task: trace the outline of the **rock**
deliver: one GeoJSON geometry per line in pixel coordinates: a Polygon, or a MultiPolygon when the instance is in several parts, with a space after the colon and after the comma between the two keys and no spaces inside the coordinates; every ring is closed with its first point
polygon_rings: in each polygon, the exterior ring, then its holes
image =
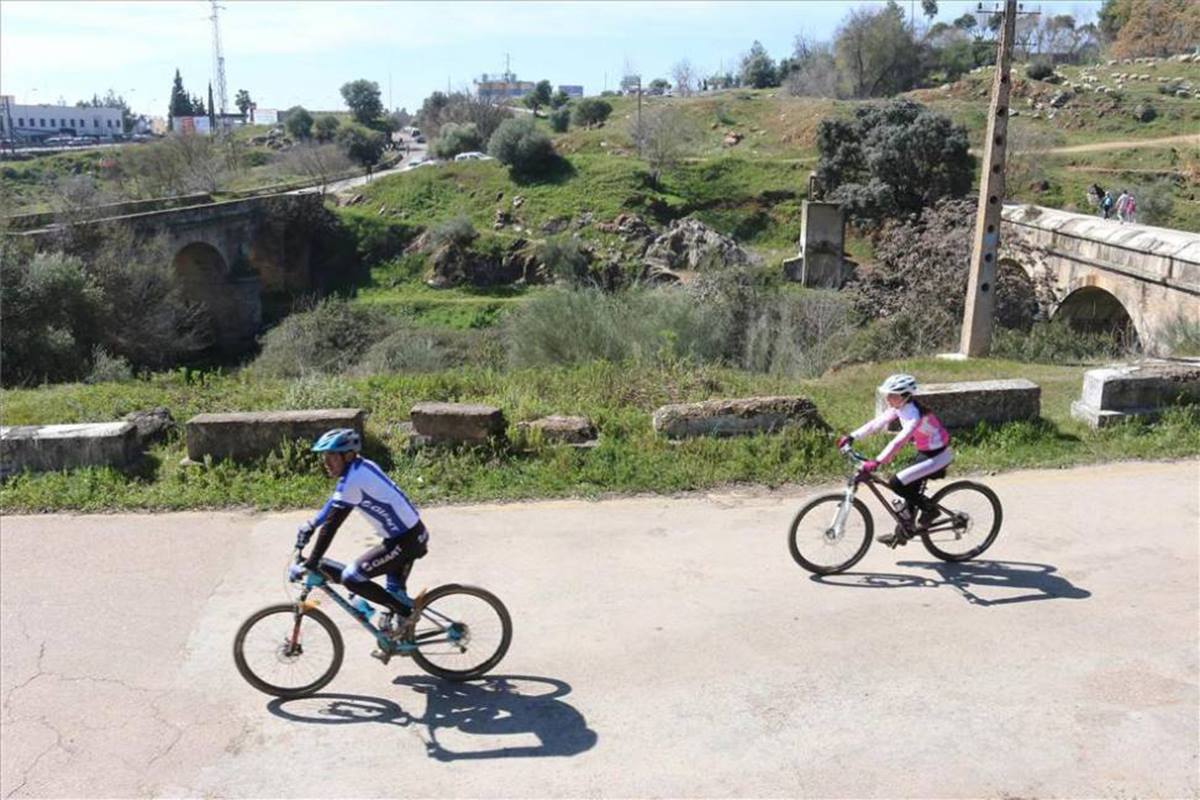
{"type": "Polygon", "coordinates": [[[745,265],[752,263],[751,255],[731,238],[723,235],[693,218],[686,218],[675,221],[671,227],[651,242],[643,257],[648,265],[671,271],[684,270],[700,270],[745,265]]]}
{"type": "Polygon", "coordinates": [[[1176,96],[1180,98],[1188,98],[1191,94],[1185,89],[1180,89],[1176,91],[1176,96]]]}
{"type": "Polygon", "coordinates": [[[546,417],[518,424],[518,429],[535,434],[545,443],[584,444],[593,441],[597,438],[596,426],[585,416],[564,416],[552,415],[546,417]]]}
{"type": "Polygon", "coordinates": [[[731,131],[726,133],[723,139],[723,145],[728,147],[735,146],[740,143],[744,137],[743,134],[731,131]]]}
{"type": "Polygon", "coordinates": [[[550,235],[555,235],[567,229],[570,223],[565,217],[556,217],[547,221],[540,226],[540,231],[545,234],[550,235]]]}
{"type": "Polygon", "coordinates": [[[1200,359],[1184,359],[1169,361],[1150,359],[1137,363],[1090,370],[1084,374],[1081,397],[1072,404],[1071,416],[1085,421],[1093,428],[1103,427],[1131,417],[1153,418],[1169,407],[1181,403],[1200,404],[1200,359]]]}
{"type": "Polygon", "coordinates": [[[431,444],[453,445],[464,444],[486,444],[490,442],[503,442],[505,438],[506,422],[502,411],[498,408],[486,405],[439,402],[422,402],[413,406],[410,412],[410,418],[417,434],[428,438],[431,444]]]}
{"type": "Polygon", "coordinates": [[[433,288],[444,288],[465,284],[480,287],[488,287],[512,284],[524,277],[524,264],[514,259],[499,257],[493,253],[479,252],[450,243],[442,245],[433,251],[428,260],[430,271],[425,283],[433,288]]]}
{"type": "Polygon", "coordinates": [[[1157,114],[1156,110],[1148,104],[1143,103],[1137,105],[1132,112],[1134,119],[1142,123],[1147,123],[1156,118],[1157,114]]]}
{"type": "Polygon", "coordinates": [[[1048,180],[1043,179],[1041,180],[1033,181],[1029,187],[1032,191],[1043,192],[1050,190],[1050,184],[1048,180]]]}
{"type": "Polygon", "coordinates": [[[1061,91],[1054,95],[1049,102],[1052,107],[1056,108],[1060,108],[1066,105],[1074,96],[1072,92],[1068,91],[1061,91]]]}
{"type": "Polygon", "coordinates": [[[635,214],[621,213],[611,223],[600,223],[596,225],[597,229],[603,232],[617,234],[627,241],[646,241],[654,236],[654,230],[639,216],[635,214]]]}
{"type": "Polygon", "coordinates": [[[591,211],[586,211],[580,213],[573,223],[573,227],[578,230],[593,224],[594,216],[591,211]]]}
{"type": "Polygon", "coordinates": [[[512,203],[512,207],[515,209],[521,207],[525,201],[525,197],[521,195],[518,195],[513,198],[512,203]]]}
{"type": "Polygon", "coordinates": [[[496,209],[493,225],[494,230],[499,230],[503,228],[511,222],[511,216],[505,209],[496,209]]]}
{"type": "Polygon", "coordinates": [[[156,407],[152,409],[136,411],[127,414],[124,419],[134,425],[140,442],[143,447],[163,440],[176,426],[175,420],[168,409],[164,407],[156,407]]]}
{"type": "Polygon", "coordinates": [[[335,200],[335,202],[338,207],[346,207],[360,204],[364,201],[364,197],[360,194],[337,194],[335,200]]]}
{"type": "Polygon", "coordinates": [[[501,190],[496,192],[495,202],[500,202],[503,198],[505,193],[501,190]]]}
{"type": "Polygon", "coordinates": [[[671,439],[680,439],[701,436],[727,436],[774,432],[790,424],[828,430],[811,399],[795,396],[711,400],[697,403],[666,405],[655,411],[652,418],[653,427],[656,432],[671,439]]]}

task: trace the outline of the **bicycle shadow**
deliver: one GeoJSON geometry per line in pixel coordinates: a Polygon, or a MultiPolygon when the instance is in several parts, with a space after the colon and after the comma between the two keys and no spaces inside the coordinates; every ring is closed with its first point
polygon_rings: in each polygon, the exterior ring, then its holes
{"type": "Polygon", "coordinates": [[[599,739],[579,710],[561,700],[572,688],[562,680],[530,676],[490,676],[471,683],[454,683],[427,676],[400,676],[392,682],[426,696],[425,714],[417,717],[392,700],[362,695],[327,693],[292,700],[274,699],[267,704],[268,711],[276,717],[306,724],[331,725],[369,723],[400,726],[425,726],[426,755],[440,761],[530,757],[571,757],[592,748],[599,739]],[[481,737],[532,735],[538,744],[489,748],[477,750],[453,749],[439,740],[439,733],[450,731],[481,737]]]}
{"type": "Polygon", "coordinates": [[[969,603],[983,607],[1053,599],[1086,599],[1092,594],[1058,574],[1055,566],[1040,563],[984,560],[963,562],[923,561],[897,561],[897,566],[931,570],[938,577],[934,578],[918,574],[886,573],[856,573],[850,572],[828,576],[811,576],[810,580],[827,585],[861,588],[934,588],[948,586],[958,591],[969,603]],[[1028,590],[1022,594],[1005,596],[998,599],[983,597],[974,590],[982,587],[1004,590],[1028,590]]]}

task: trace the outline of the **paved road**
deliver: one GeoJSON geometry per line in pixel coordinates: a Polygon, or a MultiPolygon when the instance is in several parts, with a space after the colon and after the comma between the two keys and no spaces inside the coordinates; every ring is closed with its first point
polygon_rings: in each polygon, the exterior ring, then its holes
{"type": "MultiPolygon", "coordinates": [[[[435,536],[430,557],[416,569],[415,586],[458,578],[492,587],[509,603],[517,625],[514,646],[494,680],[456,687],[425,677],[406,661],[386,668],[368,657],[369,642],[351,629],[345,668],[322,697],[278,703],[243,684],[231,664],[231,635],[250,610],[284,598],[282,574],[298,514],[203,513],[148,515],[6,517],[0,539],[0,692],[3,708],[0,796],[493,796],[1195,797],[1198,790],[1198,540],[1200,461],[1168,464],[1131,463],[1062,471],[1020,472],[987,478],[1006,502],[1006,527],[986,562],[955,568],[936,562],[915,545],[894,552],[875,547],[854,574],[818,583],[787,556],[783,533],[799,499],[815,488],[700,496],[433,508],[425,515],[435,536]]],[[[356,553],[370,538],[357,522],[335,543],[334,556],[356,553]]]]}

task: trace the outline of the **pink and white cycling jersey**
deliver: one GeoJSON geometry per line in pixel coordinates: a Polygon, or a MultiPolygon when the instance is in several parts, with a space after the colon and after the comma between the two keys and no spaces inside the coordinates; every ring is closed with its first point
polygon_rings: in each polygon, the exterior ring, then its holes
{"type": "Polygon", "coordinates": [[[911,439],[918,450],[927,452],[948,446],[950,438],[945,428],[935,414],[927,411],[923,414],[912,400],[897,408],[889,408],[877,417],[862,426],[851,434],[855,439],[884,430],[893,420],[900,419],[901,430],[879,455],[876,460],[885,464],[891,461],[898,452],[911,439]]]}

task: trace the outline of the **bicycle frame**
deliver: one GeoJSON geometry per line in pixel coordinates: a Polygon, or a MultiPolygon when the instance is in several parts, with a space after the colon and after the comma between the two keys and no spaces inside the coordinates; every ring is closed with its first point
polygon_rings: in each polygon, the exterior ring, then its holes
{"type": "MultiPolygon", "coordinates": [[[[937,503],[933,504],[946,518],[919,530],[914,527],[911,520],[904,520],[880,490],[880,486],[887,488],[890,493],[895,494],[887,483],[872,473],[863,473],[859,468],[848,477],[843,501],[840,505],[832,527],[840,533],[857,492],[857,487],[861,484],[865,484],[889,515],[911,535],[954,529],[954,520],[951,512],[937,503]]],[[[848,448],[842,451],[858,468],[867,460],[865,456],[848,448]]]]}

